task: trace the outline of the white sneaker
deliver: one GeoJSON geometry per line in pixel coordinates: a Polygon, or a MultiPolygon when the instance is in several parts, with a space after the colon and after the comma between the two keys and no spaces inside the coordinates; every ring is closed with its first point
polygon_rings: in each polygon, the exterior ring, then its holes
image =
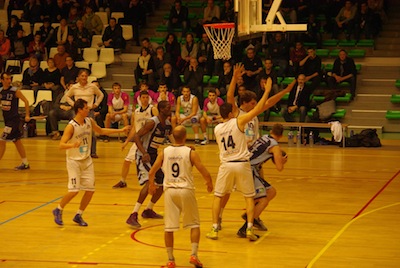
{"type": "Polygon", "coordinates": [[[205,145],[209,143],[209,140],[208,139],[204,139],[201,143],[201,145],[205,145]]]}

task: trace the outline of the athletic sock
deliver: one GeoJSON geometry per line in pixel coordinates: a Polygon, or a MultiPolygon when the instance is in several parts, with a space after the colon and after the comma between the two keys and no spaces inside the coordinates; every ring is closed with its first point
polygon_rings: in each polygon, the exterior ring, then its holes
{"type": "Polygon", "coordinates": [[[135,205],[134,210],[133,208],[133,213],[136,213],[134,212],[138,213],[140,208],[142,204],[137,202],[135,205]]]}
{"type": "Polygon", "coordinates": [[[174,261],[175,260],[173,254],[173,247],[166,247],[167,252],[169,260],[172,261],[174,261]]]}
{"type": "Polygon", "coordinates": [[[198,251],[199,243],[192,242],[194,243],[191,243],[192,249],[192,251],[191,255],[197,256],[198,251]]]}

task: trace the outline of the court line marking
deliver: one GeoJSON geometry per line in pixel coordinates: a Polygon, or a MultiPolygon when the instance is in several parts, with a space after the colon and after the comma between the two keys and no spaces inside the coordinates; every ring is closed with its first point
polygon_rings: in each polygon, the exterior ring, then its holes
{"type": "Polygon", "coordinates": [[[50,204],[62,198],[64,196],[60,196],[55,199],[41,205],[29,210],[24,212],[9,219],[5,221],[1,222],[0,221],[0,226],[11,221],[23,216],[41,208],[50,204]]]}
{"type": "Polygon", "coordinates": [[[360,215],[383,191],[400,173],[400,169],[391,179],[387,181],[383,187],[376,193],[352,219],[329,241],[321,251],[317,253],[317,254],[310,262],[306,267],[307,268],[312,268],[315,263],[336,241],[347,229],[352,224],[359,219],[363,217],[376,212],[393,206],[400,205],[400,202],[398,202],[378,208],[365,213],[365,214],[360,215]]]}

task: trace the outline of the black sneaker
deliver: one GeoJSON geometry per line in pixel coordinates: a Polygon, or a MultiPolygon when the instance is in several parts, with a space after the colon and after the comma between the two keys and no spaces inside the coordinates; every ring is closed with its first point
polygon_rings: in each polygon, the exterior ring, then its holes
{"type": "Polygon", "coordinates": [[[195,145],[200,145],[200,140],[199,139],[195,139],[195,145]]]}
{"type": "Polygon", "coordinates": [[[112,188],[116,189],[117,188],[126,188],[127,187],[127,183],[122,181],[119,181],[119,182],[112,187],[112,188]]]}
{"type": "Polygon", "coordinates": [[[138,221],[138,214],[139,213],[135,212],[131,214],[130,214],[129,218],[126,221],[126,223],[130,225],[132,227],[136,229],[139,229],[141,226],[139,222],[138,221]]]}
{"type": "Polygon", "coordinates": [[[59,225],[63,225],[62,214],[62,210],[61,210],[57,208],[53,210],[54,219],[55,223],[59,225]]]}
{"type": "Polygon", "coordinates": [[[85,227],[89,225],[83,220],[83,219],[81,214],[76,214],[74,218],[73,217],[73,221],[77,223],[81,226],[85,227]]]}
{"type": "Polygon", "coordinates": [[[15,171],[25,170],[30,169],[30,168],[29,164],[20,163],[22,164],[14,168],[15,171]]]}
{"type": "Polygon", "coordinates": [[[104,136],[103,141],[103,142],[107,143],[110,142],[110,137],[108,136],[104,136]]]}

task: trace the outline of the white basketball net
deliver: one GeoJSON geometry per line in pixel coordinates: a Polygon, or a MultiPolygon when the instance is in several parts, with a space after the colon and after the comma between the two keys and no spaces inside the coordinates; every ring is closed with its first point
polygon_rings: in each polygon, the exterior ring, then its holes
{"type": "Polygon", "coordinates": [[[211,25],[206,25],[208,26],[204,26],[205,31],[209,38],[212,44],[214,51],[214,59],[218,59],[229,60],[231,57],[231,45],[235,32],[235,28],[220,28],[218,27],[216,28],[211,25]]]}

